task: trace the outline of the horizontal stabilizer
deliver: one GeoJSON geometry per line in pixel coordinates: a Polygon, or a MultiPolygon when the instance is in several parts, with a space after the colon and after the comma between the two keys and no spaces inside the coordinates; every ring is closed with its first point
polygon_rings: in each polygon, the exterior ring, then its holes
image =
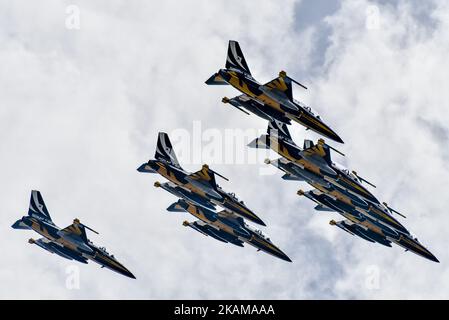
{"type": "Polygon", "coordinates": [[[176,202],[171,204],[166,210],[170,212],[183,212],[185,211],[184,208],[180,205],[179,201],[176,202]]]}
{"type": "Polygon", "coordinates": [[[267,135],[263,135],[260,137],[255,139],[248,144],[248,147],[253,148],[265,149],[269,149],[270,147],[270,141],[267,135]]]}
{"type": "Polygon", "coordinates": [[[145,163],[143,164],[137,168],[137,171],[144,173],[154,173],[157,172],[153,170],[150,165],[147,164],[149,163],[145,163]]]}
{"type": "Polygon", "coordinates": [[[23,219],[20,219],[16,221],[11,227],[15,229],[31,229],[21,220],[23,219]]]}
{"type": "Polygon", "coordinates": [[[216,73],[210,77],[205,83],[208,85],[227,85],[228,83],[217,73],[216,73]]]}

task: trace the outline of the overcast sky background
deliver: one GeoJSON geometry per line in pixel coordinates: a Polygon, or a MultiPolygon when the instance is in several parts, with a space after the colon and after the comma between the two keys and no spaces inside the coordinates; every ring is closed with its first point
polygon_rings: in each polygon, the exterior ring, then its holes
{"type": "MultiPolygon", "coordinates": [[[[200,299],[340,299],[449,298],[447,185],[449,180],[448,124],[449,78],[449,4],[445,1],[227,1],[2,1],[0,5],[0,83],[1,90],[0,133],[2,216],[0,223],[1,258],[0,277],[0,298],[113,299],[191,298],[200,299]],[[231,97],[239,93],[230,87],[207,87],[203,81],[224,65],[228,39],[239,40],[253,75],[261,82],[268,82],[282,70],[308,86],[309,90],[295,90],[295,97],[313,106],[346,143],[338,148],[349,156],[345,159],[335,158],[376,184],[375,194],[408,217],[401,220],[442,263],[433,263],[398,247],[388,248],[353,237],[327,223],[332,219],[341,219],[337,214],[314,212],[312,203],[295,195],[298,188],[309,189],[306,185],[281,180],[281,175],[260,175],[263,157],[259,157],[261,165],[212,163],[214,169],[228,177],[231,182],[220,182],[225,190],[234,191],[269,225],[262,230],[295,262],[287,263],[249,247],[240,248],[215,241],[182,226],[182,220],[195,220],[187,214],[164,211],[176,198],[152,185],[162,177],[137,173],[136,168],[153,156],[158,131],[191,130],[193,121],[201,121],[202,129],[266,129],[266,122],[254,115],[248,116],[220,102],[223,96],[231,97]],[[37,233],[10,229],[11,224],[27,212],[31,189],[40,189],[55,223],[64,228],[76,217],[101,233],[88,235],[95,244],[103,245],[137,276],[136,280],[128,279],[92,263],[83,266],[55,256],[27,243],[37,233]],[[80,9],[80,29],[66,28],[67,8],[71,3],[80,9]],[[72,265],[79,266],[80,289],[67,289],[67,272],[72,265]]],[[[294,123],[290,131],[299,145],[305,137],[316,140],[319,136],[294,123]]],[[[179,155],[181,164],[189,171],[198,170],[201,165],[179,155]]],[[[241,147],[243,153],[255,152],[241,147]]]]}

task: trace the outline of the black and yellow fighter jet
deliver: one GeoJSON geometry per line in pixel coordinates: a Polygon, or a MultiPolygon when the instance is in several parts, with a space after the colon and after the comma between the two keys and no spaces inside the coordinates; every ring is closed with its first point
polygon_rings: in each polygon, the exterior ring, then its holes
{"type": "Polygon", "coordinates": [[[238,215],[261,225],[266,224],[241,201],[238,200],[235,194],[226,192],[216,183],[215,174],[226,180],[229,180],[211,169],[205,163],[200,170],[194,173],[189,173],[182,169],[178,161],[167,133],[160,132],[158,136],[157,146],[155,154],[155,160],[150,160],[146,163],[142,164],[137,170],[145,173],[158,173],[180,188],[176,191],[181,193],[192,202],[206,208],[215,208],[215,205],[219,205],[225,209],[233,212],[238,215]]]}
{"type": "Polygon", "coordinates": [[[32,190],[28,214],[17,221],[11,227],[15,229],[32,229],[44,237],[36,240],[29,238],[29,244],[35,244],[43,249],[67,259],[76,261],[87,264],[88,260],[92,260],[102,266],[128,277],[136,279],[130,271],[117,261],[114,255],[109,254],[104,247],[98,247],[91,242],[86,236],[86,228],[95,233],[98,233],[81,223],[78,219],[74,219],[73,224],[63,229],[56,226],[53,222],[40,192],[32,190]]]}
{"type": "MultiPolygon", "coordinates": [[[[268,148],[273,150],[293,164],[292,168],[297,176],[311,184],[315,183],[320,185],[324,188],[331,188],[337,191],[340,191],[346,196],[357,202],[362,202],[366,204],[373,203],[378,204],[379,200],[366,188],[361,183],[364,182],[374,186],[366,180],[362,178],[354,171],[350,172],[348,169],[337,163],[332,161],[330,153],[331,149],[343,155],[343,154],[325,143],[323,139],[319,139],[316,145],[310,140],[304,140],[303,148],[300,148],[293,140],[286,125],[277,121],[273,121],[268,124],[267,133],[249,143],[248,146],[254,148],[268,148]]],[[[291,176],[295,175],[291,172],[291,176]]]]}
{"type": "MultiPolygon", "coordinates": [[[[193,204],[190,200],[183,198],[169,206],[167,210],[171,212],[175,212],[186,211],[200,220],[192,222],[184,221],[183,225],[191,228],[205,235],[225,243],[230,243],[243,248],[243,243],[249,244],[258,249],[285,261],[291,262],[291,259],[271,242],[261,231],[252,227],[245,223],[243,218],[227,210],[223,210],[219,212],[213,211],[204,207],[193,204]]],[[[160,185],[155,186],[161,186],[166,190],[166,186],[160,185]]]]}
{"type": "Polygon", "coordinates": [[[319,115],[313,112],[311,108],[293,98],[292,84],[293,82],[306,89],[306,87],[289,77],[285,71],[281,71],[278,77],[267,83],[262,85],[252,77],[250,71],[238,42],[234,41],[229,41],[226,64],[225,69],[221,69],[207,80],[205,84],[212,85],[223,85],[230,84],[243,94],[232,98],[223,97],[222,102],[230,104],[248,115],[245,109],[269,121],[277,120],[286,124],[290,124],[292,120],[304,126],[337,142],[343,143],[342,139],[326,124],[323,121],[319,115]]]}
{"type": "Polygon", "coordinates": [[[376,209],[371,208],[367,211],[361,210],[352,204],[346,203],[328,194],[322,192],[319,190],[316,189],[305,192],[299,189],[298,195],[304,196],[316,203],[315,209],[319,211],[335,211],[347,219],[337,222],[331,219],[330,223],[351,234],[356,235],[370,242],[376,242],[385,246],[391,247],[391,243],[394,243],[418,255],[435,262],[439,262],[437,258],[426,248],[404,227],[391,214],[393,210],[385,204],[377,206],[376,209]],[[382,221],[378,219],[380,211],[383,217],[382,221]],[[389,224],[385,223],[386,220],[390,220],[389,224]]]}

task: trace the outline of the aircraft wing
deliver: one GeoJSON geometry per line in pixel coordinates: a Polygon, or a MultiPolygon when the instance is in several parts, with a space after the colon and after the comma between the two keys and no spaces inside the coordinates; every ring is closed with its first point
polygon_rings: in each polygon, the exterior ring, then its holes
{"type": "Polygon", "coordinates": [[[267,95],[273,98],[278,101],[288,102],[284,106],[298,111],[299,107],[294,103],[292,88],[292,82],[294,82],[306,89],[308,89],[298,82],[287,76],[286,71],[281,71],[278,77],[263,85],[259,89],[263,91],[267,95]]]}
{"type": "Polygon", "coordinates": [[[63,236],[69,237],[77,241],[78,242],[87,244],[88,242],[84,224],[83,226],[78,219],[74,219],[73,224],[70,225],[65,228],[58,231],[58,235],[65,237],[63,236]]]}
{"type": "Polygon", "coordinates": [[[263,85],[263,87],[271,91],[277,91],[278,93],[282,93],[282,95],[286,98],[291,101],[293,100],[292,93],[292,87],[291,82],[286,79],[285,77],[280,76],[276,78],[263,85]]]}
{"type": "Polygon", "coordinates": [[[211,186],[215,188],[216,186],[215,174],[211,169],[210,170],[208,165],[203,165],[201,170],[198,171],[188,175],[189,178],[194,180],[206,182],[210,184],[211,186]]]}
{"type": "Polygon", "coordinates": [[[217,213],[217,216],[229,222],[233,225],[238,226],[244,226],[245,224],[244,219],[240,216],[228,210],[222,210],[217,213]]]}
{"type": "Polygon", "coordinates": [[[304,140],[304,147],[300,154],[305,160],[313,163],[321,169],[333,175],[337,174],[331,167],[332,162],[330,154],[330,150],[329,146],[325,143],[323,139],[319,139],[317,144],[313,144],[312,140],[304,140]]]}
{"type": "Polygon", "coordinates": [[[208,165],[204,164],[202,167],[202,169],[186,176],[185,179],[197,188],[203,191],[207,196],[215,199],[222,200],[223,196],[219,193],[217,184],[216,183],[215,175],[219,176],[228,181],[228,179],[210,169],[208,165]]]}

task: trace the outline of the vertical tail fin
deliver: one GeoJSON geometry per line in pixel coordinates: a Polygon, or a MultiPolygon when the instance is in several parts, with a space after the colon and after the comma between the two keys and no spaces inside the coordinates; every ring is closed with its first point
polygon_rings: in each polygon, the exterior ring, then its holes
{"type": "Polygon", "coordinates": [[[276,120],[274,120],[269,122],[267,129],[267,135],[262,135],[258,138],[255,139],[247,145],[252,148],[269,149],[271,144],[270,137],[276,137],[276,139],[284,139],[292,141],[291,136],[288,129],[286,124],[276,120]]]}
{"type": "Polygon", "coordinates": [[[251,75],[249,68],[244,57],[241,49],[238,42],[236,41],[230,40],[229,43],[228,47],[227,58],[225,67],[228,69],[231,68],[237,69],[247,74],[251,75]]]}
{"type": "Polygon", "coordinates": [[[155,159],[164,161],[169,163],[175,166],[180,168],[180,166],[176,156],[169,138],[167,133],[161,132],[158,135],[158,137],[157,146],[155,154],[155,159]]]}
{"type": "Polygon", "coordinates": [[[268,135],[270,135],[288,138],[290,140],[291,140],[291,136],[287,126],[285,123],[275,120],[269,122],[267,130],[268,135]]]}
{"type": "Polygon", "coordinates": [[[32,190],[31,195],[28,213],[29,216],[31,216],[45,220],[50,221],[52,222],[51,217],[45,204],[42,196],[40,192],[36,190],[32,190]]]}

